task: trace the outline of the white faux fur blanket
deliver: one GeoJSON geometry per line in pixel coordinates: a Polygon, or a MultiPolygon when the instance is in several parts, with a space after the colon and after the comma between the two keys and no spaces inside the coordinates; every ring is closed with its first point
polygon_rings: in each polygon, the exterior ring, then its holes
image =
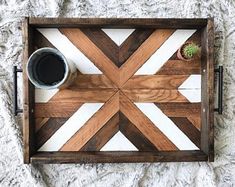
{"type": "MultiPolygon", "coordinates": [[[[235,77],[235,0],[229,0],[161,0],[90,0],[0,0],[0,186],[102,186],[183,186],[235,186],[235,77]],[[24,165],[22,159],[22,135],[21,131],[22,119],[19,115],[16,119],[12,113],[12,66],[17,64],[20,68],[22,64],[22,56],[21,21],[24,16],[59,17],[149,17],[153,18],[166,17],[215,17],[215,65],[224,64],[224,114],[221,116],[215,116],[215,163],[198,162],[190,163],[157,163],[151,164],[147,163],[133,164],[91,164],[81,165],[77,164],[57,165],[24,165]]],[[[19,85],[19,95],[22,99],[22,85],[19,85]]]]}

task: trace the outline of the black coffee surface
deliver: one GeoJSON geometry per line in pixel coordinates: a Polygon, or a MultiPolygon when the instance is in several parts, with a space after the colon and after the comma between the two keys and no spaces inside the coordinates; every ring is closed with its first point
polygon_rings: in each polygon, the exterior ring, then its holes
{"type": "Polygon", "coordinates": [[[37,64],[36,69],[36,73],[39,80],[43,83],[47,85],[54,85],[61,81],[64,77],[65,70],[65,66],[63,60],[59,57],[53,54],[48,54],[40,59],[37,64]]]}

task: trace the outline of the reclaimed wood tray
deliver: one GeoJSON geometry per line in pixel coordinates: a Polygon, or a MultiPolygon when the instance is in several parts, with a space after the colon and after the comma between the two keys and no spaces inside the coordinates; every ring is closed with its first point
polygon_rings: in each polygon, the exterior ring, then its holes
{"type": "Polygon", "coordinates": [[[214,93],[213,40],[213,20],[209,19],[93,19],[61,18],[27,18],[24,22],[24,67],[23,71],[24,77],[24,123],[23,127],[24,141],[24,163],[53,163],[144,162],[179,161],[213,161],[214,157],[213,132],[214,93]],[[75,82],[69,88],[61,90],[46,90],[36,89],[28,80],[25,69],[28,58],[32,52],[41,47],[50,47],[57,48],[67,58],[71,60],[76,64],[78,71],[78,76],[75,82]],[[201,45],[201,58],[190,62],[180,61],[176,56],[177,49],[187,41],[193,41],[201,45]]]}

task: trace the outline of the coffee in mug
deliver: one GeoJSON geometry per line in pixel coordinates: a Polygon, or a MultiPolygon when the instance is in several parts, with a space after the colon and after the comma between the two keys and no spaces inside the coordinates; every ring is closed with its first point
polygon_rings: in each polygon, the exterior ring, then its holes
{"type": "Polygon", "coordinates": [[[76,78],[77,72],[75,64],[64,57],[62,53],[56,49],[45,47],[47,48],[42,48],[35,51],[30,57],[27,63],[27,67],[26,68],[27,74],[30,80],[37,88],[48,89],[53,89],[58,88],[60,89],[68,87],[74,80],[76,78]]]}

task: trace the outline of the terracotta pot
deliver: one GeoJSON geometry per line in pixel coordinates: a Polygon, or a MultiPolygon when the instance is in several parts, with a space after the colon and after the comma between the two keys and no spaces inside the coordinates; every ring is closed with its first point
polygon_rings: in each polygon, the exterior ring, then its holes
{"type": "Polygon", "coordinates": [[[178,49],[177,54],[177,58],[184,61],[192,61],[194,58],[187,59],[183,57],[182,53],[181,53],[184,46],[190,43],[186,43],[184,44],[178,49]]]}

